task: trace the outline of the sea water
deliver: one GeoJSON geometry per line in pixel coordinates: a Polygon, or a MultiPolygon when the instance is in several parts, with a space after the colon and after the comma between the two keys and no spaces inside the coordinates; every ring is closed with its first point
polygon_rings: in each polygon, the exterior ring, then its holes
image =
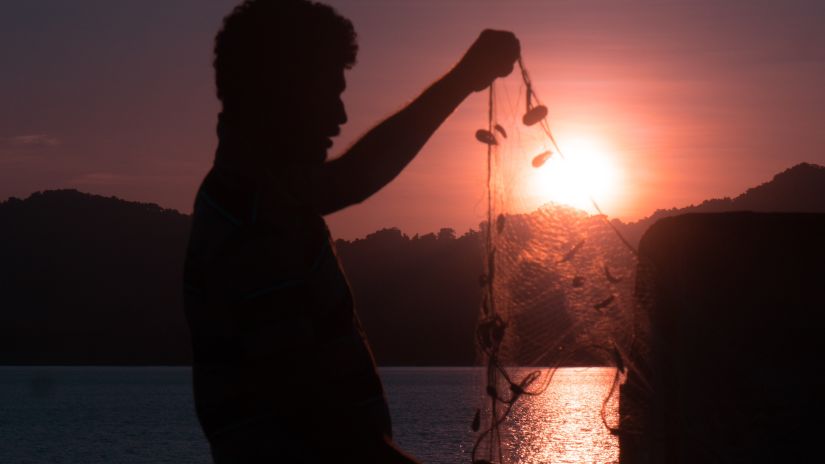
{"type": "MultiPolygon", "coordinates": [[[[189,367],[0,367],[0,463],[120,463],[125,464],[210,463],[209,451],[194,414],[189,367]]],[[[549,388],[541,396],[526,398],[514,409],[505,432],[514,463],[605,463],[618,461],[618,442],[603,426],[600,412],[613,376],[612,368],[563,368],[557,372],[549,388]]],[[[470,427],[475,410],[482,405],[483,372],[477,368],[380,368],[392,413],[394,436],[400,446],[426,463],[469,463],[474,437],[470,427]]],[[[607,414],[614,417],[618,406],[615,401],[608,404],[607,414]]]]}

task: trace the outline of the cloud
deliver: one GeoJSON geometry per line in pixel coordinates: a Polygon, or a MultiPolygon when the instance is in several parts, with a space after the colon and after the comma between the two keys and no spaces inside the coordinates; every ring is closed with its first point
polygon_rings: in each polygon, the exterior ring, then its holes
{"type": "Polygon", "coordinates": [[[25,135],[21,135],[9,137],[2,140],[6,146],[17,147],[54,147],[58,146],[62,143],[58,138],[45,134],[27,134],[25,135]]]}
{"type": "Polygon", "coordinates": [[[45,151],[53,149],[61,145],[61,140],[56,137],[45,134],[25,134],[9,137],[0,137],[0,163],[5,164],[27,163],[33,161],[37,162],[42,158],[45,151]]]}
{"type": "Polygon", "coordinates": [[[36,163],[40,163],[46,159],[46,152],[51,151],[62,144],[61,140],[56,137],[46,134],[24,134],[20,135],[7,137],[0,137],[0,164],[5,165],[14,165],[36,163]]]}

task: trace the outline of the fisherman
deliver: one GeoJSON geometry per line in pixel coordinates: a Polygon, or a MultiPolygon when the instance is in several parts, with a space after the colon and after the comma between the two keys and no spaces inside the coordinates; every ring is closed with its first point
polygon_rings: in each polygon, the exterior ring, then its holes
{"type": "Polygon", "coordinates": [[[254,462],[317,463],[323,462],[416,463],[394,445],[386,399],[366,340],[353,307],[352,295],[337,259],[323,216],[364,201],[395,178],[420,150],[432,134],[469,94],[487,88],[494,79],[510,74],[519,55],[519,42],[511,32],[484,30],[457,65],[404,108],[375,127],[337,159],[327,162],[327,150],[347,118],[341,95],[345,88],[345,71],[354,65],[358,48],[352,24],[328,6],[305,0],[247,0],[230,12],[216,38],[214,64],[218,97],[223,105],[217,121],[219,141],[214,163],[197,192],[185,268],[185,307],[194,349],[193,384],[197,414],[217,464],[254,462]]]}

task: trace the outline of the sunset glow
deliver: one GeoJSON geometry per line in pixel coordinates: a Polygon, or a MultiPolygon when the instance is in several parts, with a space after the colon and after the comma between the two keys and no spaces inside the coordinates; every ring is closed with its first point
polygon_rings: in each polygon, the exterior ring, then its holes
{"type": "Polygon", "coordinates": [[[615,200],[621,188],[621,174],[615,162],[616,154],[611,152],[608,146],[596,137],[582,136],[575,136],[558,141],[564,157],[555,152],[545,164],[531,172],[529,183],[530,193],[538,204],[550,202],[563,204],[587,211],[593,211],[591,197],[605,208],[616,206],[615,200]]]}
{"type": "MultiPolygon", "coordinates": [[[[796,2],[708,1],[551,2],[482,0],[478,1],[400,2],[325,0],[353,22],[360,42],[357,65],[347,72],[344,99],[348,118],[328,155],[337,158],[378,123],[401,108],[454,66],[483,28],[511,30],[518,36],[535,91],[549,110],[547,121],[572,164],[579,146],[585,147],[577,174],[569,176],[555,155],[537,170],[530,161],[545,150],[538,127],[523,127],[524,89],[518,71],[497,82],[497,114],[510,137],[500,141],[502,158],[515,169],[504,174],[511,187],[506,207],[528,212],[551,200],[593,210],[582,190],[589,190],[610,217],[633,223],[660,209],[681,208],[713,198],[735,197],[799,162],[825,164],[825,104],[824,3],[810,0],[796,2]]],[[[43,0],[39,2],[3,2],[0,48],[14,65],[0,76],[2,108],[0,134],[0,199],[61,187],[156,204],[191,214],[195,191],[215,159],[217,106],[210,48],[223,17],[239,0],[156,2],[104,2],[43,0]]],[[[384,228],[397,227],[411,236],[451,228],[462,234],[485,220],[485,148],[474,139],[474,131],[487,125],[487,92],[476,92],[457,108],[404,172],[371,199],[326,217],[335,238],[355,239],[384,228]]]]}

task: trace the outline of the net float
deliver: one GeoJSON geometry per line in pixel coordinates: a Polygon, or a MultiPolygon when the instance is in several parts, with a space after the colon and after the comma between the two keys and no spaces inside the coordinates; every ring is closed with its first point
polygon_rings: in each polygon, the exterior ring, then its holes
{"type": "Polygon", "coordinates": [[[539,122],[547,116],[548,112],[547,106],[540,105],[528,110],[523,117],[523,123],[527,126],[531,126],[539,122]]]}
{"type": "Polygon", "coordinates": [[[539,168],[552,156],[553,152],[551,151],[545,151],[534,157],[532,161],[532,166],[535,168],[539,168]]]}
{"type": "Polygon", "coordinates": [[[506,139],[507,137],[507,133],[503,127],[499,124],[495,124],[494,129],[499,133],[506,139]]]}
{"type": "Polygon", "coordinates": [[[479,129],[475,135],[477,140],[482,143],[489,145],[498,145],[497,139],[493,133],[487,130],[479,129]]]}

